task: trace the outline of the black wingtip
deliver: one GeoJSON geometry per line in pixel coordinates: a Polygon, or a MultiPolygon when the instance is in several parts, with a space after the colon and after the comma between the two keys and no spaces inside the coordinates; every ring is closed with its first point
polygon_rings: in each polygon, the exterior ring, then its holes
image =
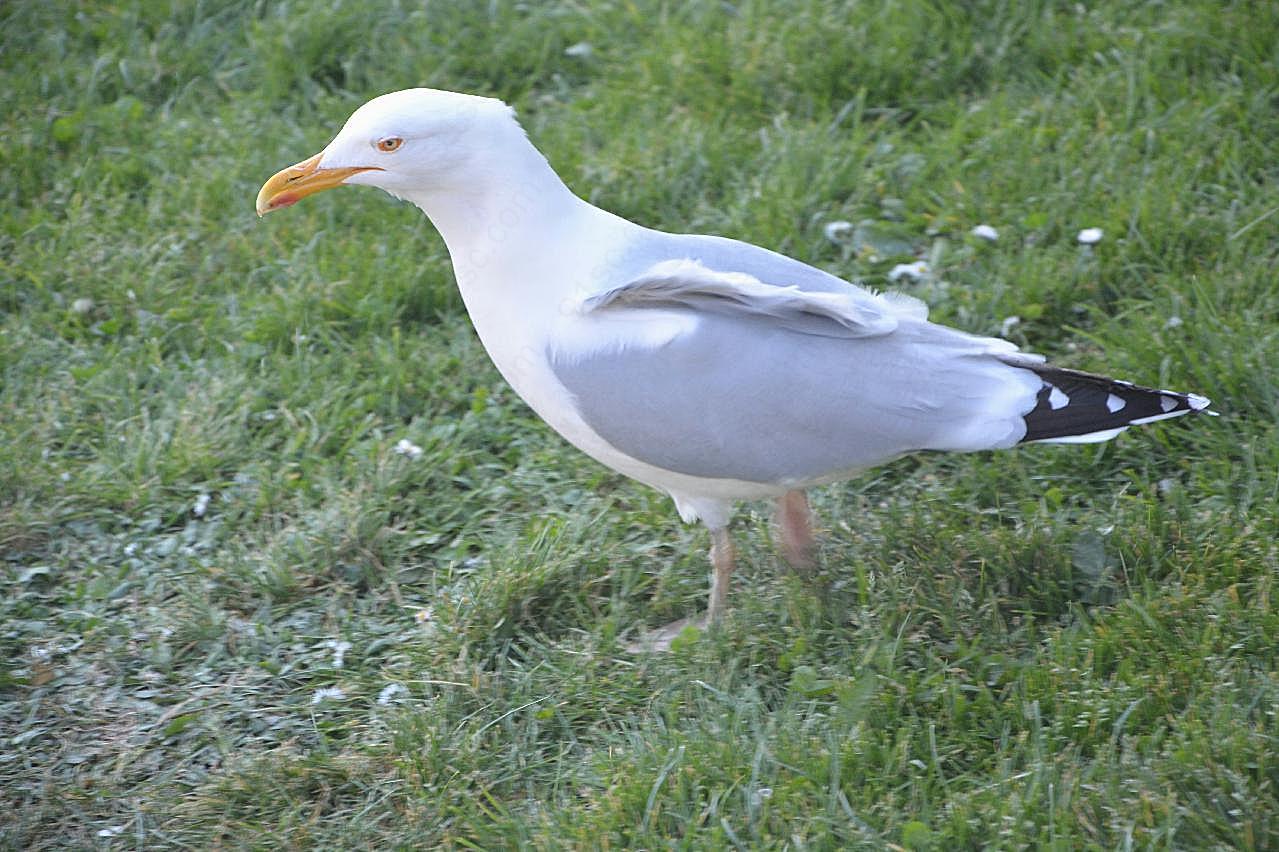
{"type": "Polygon", "coordinates": [[[1037,396],[1035,407],[1024,416],[1027,431],[1021,442],[1047,441],[1078,442],[1107,440],[1130,426],[1145,424],[1198,412],[1209,413],[1210,400],[1201,395],[1150,388],[1089,373],[1043,365],[1026,367],[1040,376],[1044,383],[1037,396]]]}

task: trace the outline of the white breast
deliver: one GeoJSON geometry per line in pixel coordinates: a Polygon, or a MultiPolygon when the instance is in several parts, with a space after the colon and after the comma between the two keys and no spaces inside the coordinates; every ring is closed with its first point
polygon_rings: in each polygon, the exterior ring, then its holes
{"type": "Polygon", "coordinates": [[[477,333],[501,375],[538,416],[581,451],[618,472],[672,495],[686,520],[713,519],[722,513],[725,501],[775,496],[785,490],[769,485],[725,479],[705,479],[658,468],[627,455],[604,440],[580,416],[572,394],[562,385],[550,366],[550,352],[579,357],[611,347],[656,348],[697,321],[686,314],[653,310],[603,318],[598,315],[584,316],[579,309],[584,287],[560,288],[561,298],[548,297],[547,281],[595,282],[595,291],[611,285],[607,277],[581,272],[582,260],[596,266],[597,258],[579,258],[577,263],[557,261],[552,269],[545,266],[503,270],[493,267],[472,278],[465,269],[459,270],[459,286],[477,333]],[[494,283],[503,274],[511,283],[505,286],[494,283]],[[532,276],[540,283],[534,287],[523,284],[532,276]]]}

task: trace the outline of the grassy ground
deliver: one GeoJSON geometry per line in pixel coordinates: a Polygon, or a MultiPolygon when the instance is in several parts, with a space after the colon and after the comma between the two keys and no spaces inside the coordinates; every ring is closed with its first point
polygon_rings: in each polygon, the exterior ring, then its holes
{"type": "Polygon", "coordinates": [[[0,198],[0,846],[11,848],[835,847],[1279,848],[1279,617],[1273,597],[1279,572],[1279,286],[1279,11],[1271,2],[643,2],[483,3],[13,2],[0,6],[0,198]],[[420,84],[498,95],[517,105],[533,138],[579,194],[646,225],[745,237],[876,287],[895,263],[924,257],[935,274],[909,287],[950,324],[1008,336],[1067,365],[1209,394],[1222,415],[1135,430],[1109,445],[909,459],[813,495],[824,525],[823,571],[804,581],[778,567],[763,506],[744,507],[735,524],[743,559],[727,628],[652,659],[625,655],[629,635],[700,607],[706,590],[705,532],[681,526],[666,499],[594,465],[542,427],[501,382],[469,329],[442,244],[418,211],[368,189],[330,193],[259,223],[251,201],[266,176],[318,149],[353,108],[375,93],[420,84]],[[823,230],[837,219],[863,225],[836,243],[823,230]],[[1106,231],[1092,250],[1074,240],[1084,226],[1106,231]],[[994,244],[968,235],[981,222],[999,228],[994,244]],[[424,448],[416,460],[393,450],[401,438],[424,448]]]}

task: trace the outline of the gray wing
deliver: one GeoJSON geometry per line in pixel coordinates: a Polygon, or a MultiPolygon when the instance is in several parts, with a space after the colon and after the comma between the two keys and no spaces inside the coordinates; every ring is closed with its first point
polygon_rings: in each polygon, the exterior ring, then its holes
{"type": "Polygon", "coordinates": [[[974,337],[924,321],[914,303],[899,303],[844,285],[856,299],[825,299],[826,289],[809,294],[765,283],[750,275],[715,274],[699,264],[683,263],[689,273],[680,280],[677,265],[659,263],[632,282],[584,302],[587,317],[626,313],[633,320],[656,307],[691,320],[684,331],[659,345],[601,345],[548,352],[555,375],[574,396],[580,414],[605,440],[626,454],[658,467],[694,476],[785,484],[812,482],[881,463],[907,452],[923,449],[973,450],[1013,445],[1025,435],[1023,415],[1033,407],[1041,382],[1031,371],[1005,363],[1015,347],[1003,341],[974,337]]]}
{"type": "Polygon", "coordinates": [[[641,228],[646,237],[632,243],[631,248],[618,259],[616,266],[623,281],[635,280],[655,264],[668,260],[686,260],[695,262],[713,271],[725,273],[745,273],[764,283],[779,286],[791,286],[808,292],[860,293],[864,291],[835,276],[795,259],[753,244],[719,236],[692,234],[671,234],[641,228]]]}
{"type": "Polygon", "coordinates": [[[632,307],[687,308],[700,313],[767,318],[780,327],[811,335],[851,338],[883,335],[893,332],[901,318],[925,319],[927,310],[922,302],[891,294],[886,296],[846,286],[842,292],[804,290],[794,285],[768,284],[746,273],[714,271],[699,261],[685,259],[660,262],[647,269],[641,276],[620,286],[585,299],[580,307],[587,312],[632,307]]]}

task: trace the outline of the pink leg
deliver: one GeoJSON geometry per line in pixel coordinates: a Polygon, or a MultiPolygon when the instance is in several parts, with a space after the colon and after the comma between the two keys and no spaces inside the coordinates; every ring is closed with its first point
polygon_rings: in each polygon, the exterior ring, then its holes
{"type": "Polygon", "coordinates": [[[777,524],[780,532],[782,553],[784,557],[793,568],[806,571],[814,566],[815,545],[812,530],[812,516],[806,496],[802,490],[790,490],[777,500],[777,524]]]}
{"type": "Polygon", "coordinates": [[[722,620],[728,609],[728,593],[735,560],[735,550],[727,526],[710,529],[712,539],[711,556],[712,570],[708,610],[700,615],[678,620],[655,630],[646,632],[636,641],[627,646],[626,650],[631,653],[646,653],[669,650],[673,641],[689,626],[705,629],[713,626],[722,620]]]}
{"type": "Polygon", "coordinates": [[[719,621],[727,610],[727,599],[731,575],[734,569],[735,551],[727,526],[711,530],[712,541],[711,558],[713,569],[707,618],[708,624],[714,624],[719,621]]]}

